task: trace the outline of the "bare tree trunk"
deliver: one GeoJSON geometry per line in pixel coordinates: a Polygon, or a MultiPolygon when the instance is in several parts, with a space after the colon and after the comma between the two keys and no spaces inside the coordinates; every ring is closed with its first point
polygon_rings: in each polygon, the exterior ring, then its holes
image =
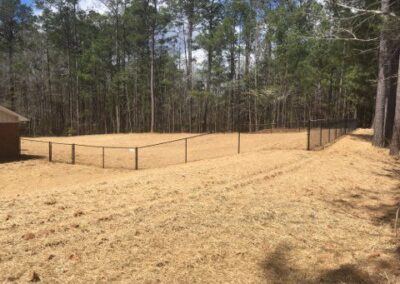
{"type": "Polygon", "coordinates": [[[259,24],[256,16],[256,25],[255,44],[255,53],[254,51],[255,57],[254,76],[254,87],[255,91],[254,102],[254,122],[255,126],[253,130],[258,131],[258,117],[257,106],[258,86],[258,60],[259,46],[258,48],[259,40],[259,24]]]}
{"type": "Polygon", "coordinates": [[[385,111],[386,115],[385,122],[385,135],[386,141],[391,141],[393,132],[396,102],[396,91],[398,63],[398,52],[393,52],[397,47],[397,46],[390,45],[388,54],[390,54],[390,58],[388,58],[387,62],[388,69],[387,74],[388,76],[386,80],[387,94],[386,104],[385,111]]]}
{"type": "Polygon", "coordinates": [[[76,6],[77,2],[75,2],[73,6],[73,10],[74,20],[73,22],[74,26],[74,40],[73,38],[74,43],[74,47],[75,67],[75,86],[76,106],[76,134],[79,135],[80,133],[80,122],[79,99],[80,95],[79,80],[79,74],[78,69],[79,71],[78,56],[78,43],[77,30],[77,26],[76,19],[77,21],[76,12],[76,6]]]}
{"type": "Polygon", "coordinates": [[[193,27],[194,25],[192,20],[190,16],[188,22],[188,36],[187,40],[188,54],[188,71],[187,69],[188,90],[191,91],[193,87],[193,74],[192,76],[193,68],[192,66],[193,62],[193,27]]]}
{"type": "MultiPolygon", "coordinates": [[[[155,108],[154,87],[154,68],[155,48],[155,27],[156,23],[153,23],[154,25],[152,29],[151,42],[151,52],[150,65],[151,63],[150,70],[150,86],[151,106],[151,123],[150,132],[154,132],[155,116],[155,108]]],[[[157,11],[157,0],[153,0],[155,10],[157,11]]]]}
{"type": "Polygon", "coordinates": [[[394,121],[393,132],[390,147],[390,155],[399,155],[400,147],[400,56],[399,54],[399,59],[397,85],[396,99],[395,116],[394,121]]]}
{"type": "Polygon", "coordinates": [[[72,80],[71,75],[72,77],[71,66],[71,57],[70,48],[69,37],[68,39],[68,45],[67,43],[68,48],[67,52],[68,62],[68,87],[69,107],[69,111],[70,127],[72,130],[73,126],[73,100],[71,90],[71,84],[72,80]]]}
{"type": "MultiPolygon", "coordinates": [[[[384,131],[385,127],[385,112],[387,84],[386,79],[386,64],[388,56],[388,45],[386,35],[384,30],[382,30],[380,35],[379,54],[379,70],[377,88],[375,111],[374,128],[373,145],[381,147],[385,147],[385,135],[384,131]]],[[[381,9],[383,13],[384,21],[386,24],[389,11],[390,0],[381,0],[381,9]]]]}
{"type": "Polygon", "coordinates": [[[14,79],[13,60],[14,55],[13,44],[11,43],[9,43],[8,53],[9,65],[9,94],[10,106],[12,110],[15,110],[15,84],[14,79]]]}
{"type": "Polygon", "coordinates": [[[154,93],[154,35],[153,33],[152,39],[151,58],[151,68],[150,87],[151,105],[151,125],[150,132],[154,132],[154,119],[155,113],[154,115],[155,110],[154,93]]]}
{"type": "Polygon", "coordinates": [[[76,134],[79,135],[80,133],[80,114],[79,105],[80,101],[79,97],[80,97],[79,85],[79,81],[78,68],[79,68],[78,64],[78,60],[75,56],[75,73],[76,71],[75,78],[75,83],[76,91],[75,89],[76,97],[76,121],[77,125],[76,134]]]}

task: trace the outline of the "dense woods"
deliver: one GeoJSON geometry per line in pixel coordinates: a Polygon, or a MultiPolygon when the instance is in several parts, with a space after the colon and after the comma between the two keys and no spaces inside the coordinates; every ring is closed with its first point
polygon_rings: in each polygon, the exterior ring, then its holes
{"type": "MultiPolygon", "coordinates": [[[[67,135],[101,133],[149,131],[171,132],[232,131],[244,123],[250,129],[258,129],[261,124],[274,123],[284,125],[313,118],[358,118],[364,126],[380,127],[375,141],[377,145],[388,144],[393,131],[400,43],[399,20],[400,3],[395,0],[370,1],[258,0],[102,0],[106,13],[81,9],[78,0],[37,0],[33,5],[23,4],[18,0],[0,0],[0,103],[22,113],[31,119],[29,130],[33,135],[67,135]]],[[[400,113],[397,118],[400,130],[400,113]]]]}

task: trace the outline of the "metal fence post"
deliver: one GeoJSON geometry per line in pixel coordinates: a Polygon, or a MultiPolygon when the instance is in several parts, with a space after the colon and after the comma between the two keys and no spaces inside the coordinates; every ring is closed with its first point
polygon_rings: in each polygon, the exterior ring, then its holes
{"type": "Polygon", "coordinates": [[[75,144],[71,144],[71,163],[74,164],[75,164],[75,144]]]}
{"type": "Polygon", "coordinates": [[[329,144],[331,140],[331,126],[329,122],[328,123],[328,140],[329,144]]]}
{"type": "Polygon", "coordinates": [[[322,121],[320,121],[320,146],[322,146],[322,121]]]}
{"type": "Polygon", "coordinates": [[[49,142],[48,147],[49,145],[49,162],[52,162],[52,142],[49,142]]]}
{"type": "Polygon", "coordinates": [[[102,147],[102,167],[105,168],[105,147],[102,147]]]}
{"type": "Polygon", "coordinates": [[[135,149],[135,170],[138,170],[138,162],[139,158],[138,157],[139,153],[139,149],[137,146],[135,149]]]}
{"type": "Polygon", "coordinates": [[[188,141],[188,140],[189,139],[185,138],[185,163],[189,162],[188,161],[188,151],[187,147],[188,143],[187,145],[188,141]]]}
{"type": "Polygon", "coordinates": [[[311,124],[311,120],[308,121],[307,134],[307,149],[308,151],[311,150],[310,139],[311,124]]]}
{"type": "Polygon", "coordinates": [[[238,133],[238,154],[240,154],[241,148],[241,133],[239,128],[238,133]]]}

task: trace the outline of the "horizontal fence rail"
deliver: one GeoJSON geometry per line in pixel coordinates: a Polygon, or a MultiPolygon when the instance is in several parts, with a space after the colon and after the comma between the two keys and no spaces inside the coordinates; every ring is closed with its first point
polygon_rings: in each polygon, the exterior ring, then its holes
{"type": "MultiPolygon", "coordinates": [[[[202,133],[177,139],[140,146],[113,146],[58,142],[27,138],[21,138],[22,149],[24,154],[45,158],[52,162],[87,165],[105,168],[134,169],[133,170],[153,168],[232,155],[241,153],[268,149],[297,150],[312,149],[325,143],[325,139],[318,136],[321,126],[325,130],[328,124],[317,121],[300,121],[279,125],[275,123],[265,124],[241,124],[237,132],[216,133],[210,132],[202,133]],[[272,133],[277,135],[269,135],[272,133]]],[[[339,131],[328,138],[328,142],[340,136],[341,128],[333,131],[339,131]]]]}
{"type": "Polygon", "coordinates": [[[344,135],[353,131],[357,128],[358,121],[354,119],[331,120],[321,119],[316,120],[311,120],[308,122],[307,133],[307,150],[312,150],[321,149],[325,146],[333,142],[338,138],[344,135]]]}

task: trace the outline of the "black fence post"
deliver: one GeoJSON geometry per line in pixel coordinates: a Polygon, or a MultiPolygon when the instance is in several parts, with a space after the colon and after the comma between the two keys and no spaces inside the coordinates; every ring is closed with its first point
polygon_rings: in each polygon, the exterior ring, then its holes
{"type": "Polygon", "coordinates": [[[188,146],[187,148],[188,144],[188,140],[189,139],[185,138],[185,163],[189,162],[188,161],[188,146]]]}
{"type": "Polygon", "coordinates": [[[137,146],[135,149],[135,170],[138,170],[138,166],[139,160],[138,156],[139,154],[139,149],[137,146]]]}
{"type": "Polygon", "coordinates": [[[52,142],[49,142],[48,146],[49,144],[49,162],[52,162],[52,142]]]}
{"type": "Polygon", "coordinates": [[[241,148],[241,136],[240,127],[238,130],[238,154],[240,154],[241,148]]]}
{"type": "Polygon", "coordinates": [[[74,164],[75,164],[75,144],[71,144],[71,163],[74,164]]]}
{"type": "Polygon", "coordinates": [[[320,146],[322,146],[322,121],[320,121],[320,146]]]}
{"type": "Polygon", "coordinates": [[[307,134],[307,149],[308,151],[311,150],[310,140],[311,124],[311,120],[308,121],[307,134]]]}
{"type": "Polygon", "coordinates": [[[105,147],[102,147],[102,167],[105,168],[105,147]]]}
{"type": "Polygon", "coordinates": [[[331,140],[331,126],[328,120],[328,141],[330,144],[331,140]]]}

